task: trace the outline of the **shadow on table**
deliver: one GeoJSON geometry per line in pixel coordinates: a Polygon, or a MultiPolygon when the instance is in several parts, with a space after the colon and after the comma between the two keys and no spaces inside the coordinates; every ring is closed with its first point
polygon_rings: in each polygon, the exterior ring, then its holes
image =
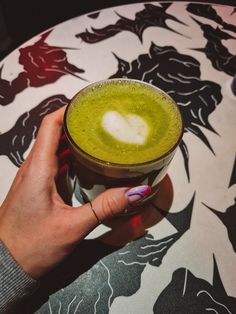
{"type": "Polygon", "coordinates": [[[79,276],[87,271],[101,259],[105,256],[119,249],[119,247],[105,244],[98,240],[83,240],[77,247],[71,255],[61,264],[41,280],[38,290],[31,296],[20,305],[15,313],[25,313],[23,314],[33,313],[39,309],[48,299],[50,295],[72,283],[79,276]]]}

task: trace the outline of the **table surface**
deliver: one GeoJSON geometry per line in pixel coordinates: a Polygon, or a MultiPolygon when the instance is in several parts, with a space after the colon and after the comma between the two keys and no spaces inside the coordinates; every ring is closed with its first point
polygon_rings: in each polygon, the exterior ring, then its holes
{"type": "MultiPolygon", "coordinates": [[[[125,77],[143,80],[161,88],[176,100],[184,118],[184,136],[156,198],[140,214],[119,218],[100,226],[87,237],[67,260],[43,280],[37,293],[22,306],[21,313],[146,313],[236,313],[236,203],[236,144],[235,140],[236,102],[230,86],[236,71],[236,9],[230,6],[189,3],[185,2],[139,3],[106,9],[69,20],[33,38],[6,57],[0,64],[0,199],[3,200],[16,173],[31,148],[41,121],[45,115],[68,103],[69,99],[80,89],[92,82],[106,78],[125,77]]],[[[73,205],[78,205],[78,201],[72,196],[73,205]]]]}

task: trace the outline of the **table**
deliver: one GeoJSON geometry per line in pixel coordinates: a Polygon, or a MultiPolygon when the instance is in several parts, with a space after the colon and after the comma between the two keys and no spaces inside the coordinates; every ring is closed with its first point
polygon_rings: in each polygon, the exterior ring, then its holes
{"type": "MultiPolygon", "coordinates": [[[[176,100],[184,118],[184,136],[166,177],[161,184],[159,194],[144,212],[135,216],[125,217],[101,225],[86,238],[69,258],[42,281],[39,291],[21,307],[20,313],[130,313],[236,313],[236,203],[236,150],[235,133],[236,109],[235,96],[231,89],[231,83],[236,71],[236,9],[230,6],[177,2],[153,2],[119,6],[71,19],[33,38],[6,57],[0,64],[0,180],[1,184],[0,199],[3,200],[18,169],[31,148],[41,121],[45,115],[68,103],[69,99],[80,89],[92,82],[103,79],[118,77],[126,77],[147,81],[163,89],[176,100]]],[[[79,205],[73,194],[72,204],[79,205]]]]}

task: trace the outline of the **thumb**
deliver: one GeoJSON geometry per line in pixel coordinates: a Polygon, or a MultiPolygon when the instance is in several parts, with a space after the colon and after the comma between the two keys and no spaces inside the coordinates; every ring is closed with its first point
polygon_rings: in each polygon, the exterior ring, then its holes
{"type": "Polygon", "coordinates": [[[91,204],[92,205],[92,209],[97,217],[98,221],[102,222],[103,221],[108,219],[113,218],[120,214],[124,212],[127,207],[137,203],[146,196],[150,193],[151,189],[148,185],[144,185],[131,188],[118,188],[110,189],[106,191],[93,200],[91,204]]]}
{"type": "Polygon", "coordinates": [[[91,213],[93,216],[93,220],[96,224],[100,223],[105,220],[111,219],[124,212],[127,207],[132,207],[132,205],[136,204],[148,195],[150,194],[151,190],[150,186],[146,185],[136,186],[138,187],[128,188],[114,188],[107,190],[94,199],[90,204],[86,204],[86,210],[90,212],[88,214],[91,218],[91,213]]]}

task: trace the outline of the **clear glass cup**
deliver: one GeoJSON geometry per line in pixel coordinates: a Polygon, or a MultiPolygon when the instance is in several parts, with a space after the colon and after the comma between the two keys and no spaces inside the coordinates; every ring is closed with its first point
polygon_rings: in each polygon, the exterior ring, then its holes
{"type": "MultiPolygon", "coordinates": [[[[76,174],[77,180],[76,195],[80,194],[85,202],[90,201],[107,188],[134,186],[146,184],[150,185],[152,189],[151,193],[145,198],[140,201],[137,205],[141,205],[155,195],[157,191],[158,183],[165,177],[169,165],[182,138],[183,132],[183,123],[181,115],[177,105],[173,99],[162,90],[150,84],[141,81],[128,79],[110,79],[102,81],[96,82],[89,85],[77,93],[72,99],[66,109],[64,119],[64,129],[69,142],[70,148],[74,157],[74,173],[76,174]],[[68,129],[67,122],[67,115],[76,100],[77,102],[84,92],[92,92],[95,87],[102,86],[111,82],[124,82],[130,83],[147,85],[158,93],[171,100],[178,110],[180,122],[182,127],[178,137],[169,150],[162,155],[146,162],[131,164],[122,164],[101,160],[89,154],[76,144],[71,135],[68,129]]],[[[81,197],[77,198],[81,201],[81,197]]]]}

